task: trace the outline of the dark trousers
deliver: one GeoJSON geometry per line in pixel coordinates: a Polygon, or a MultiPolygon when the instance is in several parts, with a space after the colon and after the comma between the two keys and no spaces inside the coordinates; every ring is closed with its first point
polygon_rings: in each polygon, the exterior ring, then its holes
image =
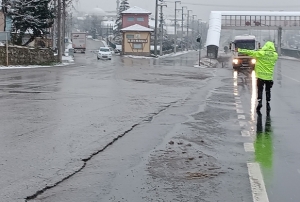
{"type": "Polygon", "coordinates": [[[261,102],[263,97],[263,93],[264,87],[265,85],[266,97],[266,101],[269,102],[271,101],[271,89],[273,85],[273,81],[272,80],[270,81],[264,80],[257,78],[257,86],[258,96],[257,98],[259,102],[261,102]]]}

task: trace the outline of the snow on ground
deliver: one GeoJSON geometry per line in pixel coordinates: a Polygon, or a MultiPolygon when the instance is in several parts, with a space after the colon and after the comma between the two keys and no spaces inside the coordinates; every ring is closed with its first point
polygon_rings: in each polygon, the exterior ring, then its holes
{"type": "Polygon", "coordinates": [[[124,55],[124,57],[132,58],[141,59],[151,59],[154,57],[148,56],[150,57],[144,56],[140,56],[128,55],[124,55]]]}
{"type": "Polygon", "coordinates": [[[213,67],[218,64],[218,61],[216,59],[202,58],[200,62],[200,67],[199,64],[195,64],[194,67],[200,68],[204,68],[213,67]]]}
{"type": "Polygon", "coordinates": [[[280,60],[281,59],[291,60],[300,61],[300,59],[298,58],[291,57],[287,56],[279,56],[280,60]]]}
{"type": "Polygon", "coordinates": [[[71,56],[67,56],[69,55],[65,56],[62,56],[62,62],[65,63],[73,63],[74,62],[74,58],[71,56]]]}
{"type": "Polygon", "coordinates": [[[0,70],[15,69],[27,69],[42,68],[46,68],[57,67],[69,65],[71,63],[65,63],[63,62],[62,64],[52,65],[54,66],[47,65],[43,66],[41,65],[37,65],[21,66],[23,65],[17,66],[0,66],[0,70]]]}
{"type": "Polygon", "coordinates": [[[74,60],[72,56],[62,56],[62,62],[61,64],[53,65],[32,65],[24,66],[20,65],[10,66],[0,66],[0,70],[11,69],[28,69],[39,68],[43,68],[56,67],[69,65],[70,63],[74,63],[74,60]]]}
{"type": "MultiPolygon", "coordinates": [[[[174,57],[186,54],[190,52],[194,52],[194,50],[189,50],[191,51],[186,51],[174,53],[167,54],[160,56],[159,56],[155,59],[170,57],[174,57]]],[[[147,57],[145,56],[139,56],[127,55],[123,57],[135,58],[142,59],[151,59],[155,57],[154,55],[152,56],[147,57]]]]}
{"type": "Polygon", "coordinates": [[[107,43],[105,42],[107,41],[102,40],[101,42],[103,43],[104,47],[108,47],[107,43]]]}
{"type": "Polygon", "coordinates": [[[190,52],[195,52],[195,50],[189,50],[191,51],[186,51],[174,53],[166,54],[162,56],[157,57],[159,58],[172,57],[174,57],[186,54],[190,52]]]}

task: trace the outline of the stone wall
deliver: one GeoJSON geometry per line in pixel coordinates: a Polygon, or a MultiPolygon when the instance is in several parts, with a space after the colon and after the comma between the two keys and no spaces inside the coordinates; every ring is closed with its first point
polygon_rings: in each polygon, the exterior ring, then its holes
{"type": "MultiPolygon", "coordinates": [[[[30,48],[26,47],[14,46],[9,46],[8,52],[9,64],[10,65],[44,65],[53,63],[57,61],[57,59],[54,55],[54,52],[50,49],[46,48],[42,49],[30,48]]],[[[0,65],[5,67],[6,63],[6,47],[1,45],[0,50],[0,65]]]]}

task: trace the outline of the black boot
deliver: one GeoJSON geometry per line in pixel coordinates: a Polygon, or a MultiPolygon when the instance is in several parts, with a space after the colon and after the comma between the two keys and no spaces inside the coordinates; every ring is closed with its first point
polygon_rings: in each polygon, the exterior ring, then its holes
{"type": "Polygon", "coordinates": [[[268,114],[271,110],[270,103],[268,101],[267,103],[266,110],[268,114]]]}
{"type": "Polygon", "coordinates": [[[263,105],[262,106],[262,101],[259,101],[256,109],[257,112],[260,112],[260,108],[261,109],[263,105]]]}

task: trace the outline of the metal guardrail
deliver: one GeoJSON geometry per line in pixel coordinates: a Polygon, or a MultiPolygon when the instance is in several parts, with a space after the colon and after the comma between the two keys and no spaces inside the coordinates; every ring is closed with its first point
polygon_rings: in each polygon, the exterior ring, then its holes
{"type": "Polygon", "coordinates": [[[284,56],[294,57],[295,58],[299,58],[300,60],[300,50],[296,49],[294,49],[282,48],[281,50],[281,54],[284,56]]]}

